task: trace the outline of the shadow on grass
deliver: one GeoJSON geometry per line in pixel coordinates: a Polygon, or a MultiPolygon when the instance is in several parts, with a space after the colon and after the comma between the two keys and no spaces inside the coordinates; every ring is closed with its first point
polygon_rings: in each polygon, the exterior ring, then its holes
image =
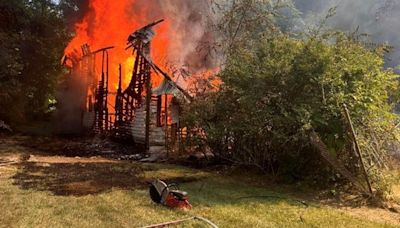
{"type": "Polygon", "coordinates": [[[157,168],[142,165],[138,163],[118,162],[101,162],[51,163],[45,163],[24,161],[20,163],[18,171],[12,178],[13,184],[24,190],[49,191],[55,195],[64,196],[82,196],[101,193],[116,189],[128,190],[137,189],[143,189],[147,188],[149,182],[156,178],[162,179],[168,183],[178,183],[178,184],[198,181],[198,178],[179,174],[173,177],[163,178],[163,176],[157,176],[152,179],[146,179],[145,172],[157,172],[157,168]]]}
{"type": "Polygon", "coordinates": [[[23,162],[20,166],[18,173],[13,178],[14,184],[25,190],[49,191],[56,195],[68,196],[66,195],[82,196],[92,194],[97,194],[108,191],[114,188],[123,189],[141,188],[146,186],[146,182],[144,178],[144,172],[141,166],[128,163],[55,163],[51,164],[47,163],[23,162]]]}

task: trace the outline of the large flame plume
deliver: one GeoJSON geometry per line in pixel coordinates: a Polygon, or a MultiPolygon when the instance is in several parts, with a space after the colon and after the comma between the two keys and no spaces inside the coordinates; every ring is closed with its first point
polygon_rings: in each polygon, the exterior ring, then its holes
{"type": "Polygon", "coordinates": [[[117,87],[118,81],[118,65],[122,63],[123,75],[123,86],[126,86],[129,82],[134,59],[133,59],[129,50],[125,50],[127,37],[134,31],[149,23],[159,19],[165,19],[165,22],[155,27],[156,36],[152,42],[152,57],[154,61],[162,66],[168,71],[166,66],[170,64],[175,66],[189,68],[193,71],[206,70],[212,68],[210,61],[200,56],[196,48],[200,42],[210,38],[206,30],[206,20],[208,19],[209,7],[207,1],[189,0],[120,0],[116,1],[102,0],[89,0],[89,5],[88,10],[82,20],[75,25],[75,31],[76,35],[66,48],[65,55],[74,56],[80,55],[80,46],[87,43],[93,51],[108,46],[116,46],[110,52],[110,66],[109,70],[110,76],[110,89],[112,90],[117,87]]]}

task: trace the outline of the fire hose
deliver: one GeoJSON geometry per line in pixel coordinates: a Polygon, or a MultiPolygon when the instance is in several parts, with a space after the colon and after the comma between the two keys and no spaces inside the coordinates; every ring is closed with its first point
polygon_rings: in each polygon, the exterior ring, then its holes
{"type": "Polygon", "coordinates": [[[218,228],[218,226],[209,220],[199,216],[196,216],[192,217],[183,219],[166,222],[142,227],[143,228],[159,228],[168,226],[175,225],[188,221],[193,220],[198,220],[208,224],[210,227],[214,228],[218,228]]]}

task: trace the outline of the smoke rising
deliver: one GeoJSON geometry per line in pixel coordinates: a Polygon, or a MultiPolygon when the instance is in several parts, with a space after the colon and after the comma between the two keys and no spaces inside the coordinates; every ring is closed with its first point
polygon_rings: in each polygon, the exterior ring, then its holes
{"type": "Polygon", "coordinates": [[[171,42],[168,54],[168,58],[171,59],[182,66],[187,66],[195,71],[214,67],[213,59],[208,55],[209,53],[205,50],[198,50],[199,44],[211,41],[212,35],[207,30],[207,21],[210,17],[211,13],[210,11],[211,7],[208,1],[190,0],[182,0],[178,1],[174,0],[158,0],[163,10],[165,16],[170,15],[171,23],[171,33],[178,42],[171,42]]]}
{"type": "Polygon", "coordinates": [[[165,19],[168,29],[157,29],[165,25],[157,26],[156,46],[157,50],[153,50],[155,61],[161,61],[179,67],[185,67],[195,72],[213,67],[214,64],[211,56],[204,50],[197,49],[200,43],[209,41],[211,36],[207,31],[207,21],[211,13],[211,8],[208,0],[155,0],[151,1],[145,0],[123,0],[114,3],[106,0],[100,0],[86,1],[87,5],[82,0],[78,3],[83,6],[88,5],[90,6],[83,9],[85,15],[84,22],[77,27],[85,32],[80,32],[80,38],[75,38],[75,42],[70,46],[79,47],[83,42],[94,43],[95,48],[101,48],[100,45],[104,46],[108,45],[123,46],[129,34],[135,30],[151,22],[161,19],[165,19]],[[109,39],[113,35],[116,39],[109,39]],[[98,28],[102,26],[111,28],[98,28]],[[99,34],[100,31],[106,34],[99,34]]]}
{"type": "Polygon", "coordinates": [[[81,20],[84,16],[85,14],[88,10],[89,4],[87,0],[58,0],[60,1],[55,0],[54,2],[59,4],[60,8],[62,11],[64,15],[66,21],[65,22],[68,28],[72,30],[73,30],[74,26],[74,24],[81,20]]]}
{"type": "Polygon", "coordinates": [[[78,135],[82,133],[82,116],[83,114],[82,109],[85,104],[86,98],[86,90],[85,92],[86,83],[82,82],[82,78],[75,72],[70,75],[69,79],[58,88],[57,96],[57,109],[55,114],[53,123],[54,129],[54,133],[62,135],[78,135]]]}
{"type": "MultiPolygon", "coordinates": [[[[158,59],[180,68],[186,67],[192,72],[214,68],[217,64],[214,56],[210,55],[209,50],[198,48],[201,43],[213,42],[213,35],[208,29],[208,21],[213,17],[211,1],[207,0],[123,0],[113,4],[106,0],[75,0],[77,5],[81,7],[81,13],[89,16],[88,24],[83,29],[87,30],[87,40],[99,40],[101,35],[95,33],[95,27],[105,23],[108,18],[116,15],[123,18],[127,22],[116,26],[124,32],[119,39],[121,43],[125,42],[124,38],[140,25],[144,25],[158,19],[165,18],[169,27],[156,35],[167,41],[161,51],[162,55],[158,59]],[[105,10],[95,12],[90,8],[90,4],[106,4],[105,10]],[[133,27],[132,21],[136,23],[133,27]]],[[[326,15],[330,8],[337,7],[336,14],[327,22],[330,27],[347,32],[352,32],[359,28],[359,33],[370,34],[372,42],[389,44],[394,48],[387,58],[387,66],[394,67],[400,64],[400,22],[397,18],[400,14],[400,1],[396,0],[293,0],[296,7],[301,13],[301,22],[296,27],[300,31],[317,22],[326,15]]],[[[98,41],[102,45],[117,45],[106,40],[102,42],[98,41]]],[[[114,29],[109,32],[122,33],[114,29]]]]}
{"type": "Polygon", "coordinates": [[[387,56],[386,63],[387,67],[397,67],[400,63],[400,22],[399,18],[400,14],[400,1],[396,0],[295,0],[294,2],[299,11],[302,13],[303,25],[309,25],[316,22],[319,19],[325,16],[330,8],[337,7],[336,11],[336,15],[329,19],[328,24],[330,27],[346,32],[354,32],[358,28],[359,33],[364,33],[370,35],[371,41],[380,44],[385,43],[393,47],[392,52],[387,56]]]}

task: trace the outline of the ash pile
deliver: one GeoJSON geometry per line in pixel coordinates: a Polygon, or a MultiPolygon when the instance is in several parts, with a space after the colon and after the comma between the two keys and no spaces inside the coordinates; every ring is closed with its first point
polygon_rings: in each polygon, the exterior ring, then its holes
{"type": "Polygon", "coordinates": [[[107,139],[94,138],[92,139],[87,139],[79,141],[74,141],[66,143],[60,152],[62,155],[72,157],[88,157],[99,156],[112,159],[121,160],[132,160],[134,161],[143,159],[144,157],[143,153],[135,152],[136,147],[132,145],[128,145],[117,143],[107,139]]]}

